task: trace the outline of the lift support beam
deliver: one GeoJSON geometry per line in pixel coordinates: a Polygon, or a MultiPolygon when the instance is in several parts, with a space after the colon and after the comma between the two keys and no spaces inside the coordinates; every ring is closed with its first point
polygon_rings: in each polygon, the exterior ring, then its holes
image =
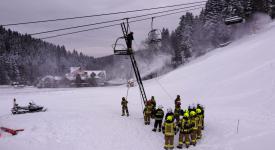
{"type": "Polygon", "coordinates": [[[145,105],[147,101],[147,99],[145,91],[140,74],[137,63],[135,59],[132,47],[133,34],[134,33],[129,31],[130,29],[128,21],[128,19],[126,19],[126,25],[123,21],[123,23],[121,23],[122,33],[123,31],[123,37],[121,37],[117,39],[114,47],[114,51],[115,55],[129,55],[131,60],[132,65],[136,78],[139,88],[144,104],[145,105]],[[116,47],[117,41],[120,39],[125,39],[126,45],[127,45],[127,49],[125,50],[117,50],[116,47]]]}

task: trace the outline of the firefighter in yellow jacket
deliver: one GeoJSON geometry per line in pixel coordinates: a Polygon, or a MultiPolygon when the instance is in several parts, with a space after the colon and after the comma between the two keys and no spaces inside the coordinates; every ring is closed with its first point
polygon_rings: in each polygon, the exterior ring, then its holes
{"type": "Polygon", "coordinates": [[[128,105],[127,107],[128,102],[125,97],[122,97],[121,105],[122,107],[122,116],[126,115],[125,114],[126,111],[127,116],[129,116],[128,105]]]}
{"type": "Polygon", "coordinates": [[[144,117],[144,118],[145,125],[150,125],[150,121],[152,110],[152,109],[151,105],[149,101],[148,100],[143,111],[144,117]]]}
{"type": "Polygon", "coordinates": [[[187,112],[185,112],[182,119],[180,121],[178,125],[179,129],[180,127],[179,141],[179,145],[176,147],[182,149],[183,144],[185,143],[187,149],[189,147],[190,143],[190,134],[192,126],[191,122],[189,118],[189,113],[187,112]],[[184,137],[184,141],[183,143],[183,139],[184,137]]]}
{"type": "Polygon", "coordinates": [[[198,119],[199,117],[198,122],[197,137],[197,139],[201,139],[202,135],[202,131],[201,133],[202,129],[202,125],[203,127],[202,121],[203,123],[203,116],[202,111],[199,107],[198,109],[197,107],[196,112],[198,119]]]}
{"type": "Polygon", "coordinates": [[[192,110],[190,113],[190,117],[192,118],[190,118],[192,126],[191,137],[191,144],[195,146],[197,142],[197,138],[198,126],[199,118],[196,113],[196,112],[192,110]]]}
{"type": "Polygon", "coordinates": [[[163,125],[162,130],[165,136],[165,142],[164,149],[168,150],[169,149],[173,149],[174,147],[174,136],[176,133],[176,126],[174,122],[174,119],[172,115],[171,115],[167,116],[167,117],[163,125]]]}

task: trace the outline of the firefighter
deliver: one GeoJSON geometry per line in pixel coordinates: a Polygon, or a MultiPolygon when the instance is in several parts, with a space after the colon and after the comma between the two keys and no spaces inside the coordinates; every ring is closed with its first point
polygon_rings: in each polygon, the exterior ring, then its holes
{"type": "Polygon", "coordinates": [[[151,98],[151,103],[154,109],[155,107],[156,109],[156,104],[155,97],[153,95],[151,98]]]}
{"type": "Polygon", "coordinates": [[[152,108],[150,102],[151,101],[147,101],[147,102],[143,111],[144,117],[145,125],[150,125],[150,121],[152,108]]]}
{"type": "Polygon", "coordinates": [[[129,116],[128,105],[127,107],[128,102],[125,97],[122,97],[121,105],[122,107],[122,116],[124,116],[125,115],[125,111],[127,116],[129,116]]]}
{"type": "Polygon", "coordinates": [[[196,111],[197,116],[198,120],[198,126],[197,135],[197,139],[201,139],[202,135],[202,131],[201,133],[202,127],[202,122],[203,118],[201,109],[199,108],[197,108],[196,111]]]}
{"type": "Polygon", "coordinates": [[[167,111],[166,115],[165,116],[165,120],[166,120],[168,116],[172,116],[174,122],[174,113],[172,112],[172,108],[168,108],[167,111]]]}
{"type": "Polygon", "coordinates": [[[163,107],[162,105],[159,105],[157,111],[156,109],[155,118],[154,129],[152,131],[156,132],[158,126],[159,128],[159,130],[157,131],[161,132],[162,121],[164,116],[164,112],[163,109],[162,111],[163,107]]]}
{"type": "Polygon", "coordinates": [[[176,124],[178,124],[180,120],[180,115],[184,114],[183,113],[183,109],[182,111],[181,107],[176,107],[174,111],[174,117],[176,121],[176,124]]]}
{"type": "Polygon", "coordinates": [[[177,95],[176,99],[175,100],[175,108],[180,107],[181,104],[181,100],[180,95],[177,95]]]}
{"type": "Polygon", "coordinates": [[[192,118],[190,118],[192,126],[191,135],[191,144],[195,146],[197,142],[197,136],[198,126],[198,122],[199,118],[197,116],[196,112],[192,110],[190,113],[190,117],[192,118]]]}
{"type": "Polygon", "coordinates": [[[133,32],[130,32],[127,36],[126,40],[126,44],[127,44],[128,51],[130,54],[133,53],[132,44],[133,39],[134,41],[133,32]]]}
{"type": "Polygon", "coordinates": [[[201,109],[201,115],[202,121],[201,119],[202,123],[201,121],[202,125],[202,130],[204,130],[204,108],[201,104],[197,104],[197,108],[201,109]]]}
{"type": "Polygon", "coordinates": [[[152,106],[152,109],[151,118],[155,118],[156,108],[156,102],[154,96],[152,96],[150,101],[152,106]]]}
{"type": "Polygon", "coordinates": [[[189,113],[187,112],[185,112],[182,119],[180,121],[178,125],[179,129],[180,127],[179,141],[179,145],[176,147],[182,149],[183,144],[184,142],[185,144],[187,149],[189,147],[190,143],[190,132],[192,127],[191,122],[189,118],[189,113]],[[183,139],[183,138],[185,139],[183,143],[183,139]]]}
{"type": "Polygon", "coordinates": [[[176,132],[176,126],[173,120],[174,120],[173,117],[173,115],[168,115],[162,127],[162,130],[164,134],[165,138],[165,142],[164,149],[168,150],[169,149],[173,149],[174,147],[174,136],[176,132]]]}

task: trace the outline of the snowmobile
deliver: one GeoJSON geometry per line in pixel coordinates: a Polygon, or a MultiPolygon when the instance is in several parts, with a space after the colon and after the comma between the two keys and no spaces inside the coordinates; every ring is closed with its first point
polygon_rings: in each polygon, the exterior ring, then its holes
{"type": "Polygon", "coordinates": [[[28,106],[19,106],[17,105],[13,107],[11,111],[13,115],[14,113],[14,115],[17,114],[31,113],[36,112],[44,112],[48,109],[44,109],[44,107],[42,106],[37,105],[33,102],[30,102],[28,106]]]}

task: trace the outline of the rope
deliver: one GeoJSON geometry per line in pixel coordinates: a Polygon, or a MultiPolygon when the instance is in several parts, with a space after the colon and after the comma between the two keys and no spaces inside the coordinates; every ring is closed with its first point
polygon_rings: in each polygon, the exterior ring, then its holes
{"type": "MultiPolygon", "coordinates": [[[[130,87],[127,87],[126,99],[128,99],[128,94],[130,87]]],[[[128,85],[127,84],[127,86],[128,86],[128,85]]]]}
{"type": "Polygon", "coordinates": [[[169,96],[168,97],[172,100],[174,99],[172,97],[168,92],[161,84],[157,79],[159,77],[155,78],[156,81],[164,92],[167,93],[165,94],[169,96]]]}

